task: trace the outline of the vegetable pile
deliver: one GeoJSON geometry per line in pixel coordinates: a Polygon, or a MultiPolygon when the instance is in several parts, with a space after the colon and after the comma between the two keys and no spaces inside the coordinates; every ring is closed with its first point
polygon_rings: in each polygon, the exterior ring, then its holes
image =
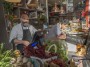
{"type": "Polygon", "coordinates": [[[12,50],[5,50],[3,42],[1,45],[0,43],[0,67],[10,67],[10,61],[12,57],[11,58],[11,54],[12,50]]]}
{"type": "Polygon", "coordinates": [[[67,53],[67,49],[66,44],[64,40],[60,40],[62,41],[53,42],[51,41],[47,41],[45,42],[49,45],[46,47],[46,51],[51,52],[57,53],[59,56],[59,58],[63,59],[65,61],[69,60],[68,59],[67,53]]]}

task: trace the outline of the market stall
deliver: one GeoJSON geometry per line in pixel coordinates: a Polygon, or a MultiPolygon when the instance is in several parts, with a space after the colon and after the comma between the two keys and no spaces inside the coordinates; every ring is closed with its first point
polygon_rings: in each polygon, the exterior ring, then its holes
{"type": "MultiPolygon", "coordinates": [[[[86,21],[80,20],[81,16],[81,14],[77,14],[81,12],[81,9],[79,10],[75,10],[76,9],[76,3],[77,3],[80,1],[59,0],[61,1],[55,0],[17,0],[4,0],[6,1],[1,0],[0,3],[0,10],[1,14],[0,15],[3,17],[0,17],[1,23],[0,28],[1,32],[0,33],[1,36],[0,43],[4,42],[2,43],[4,44],[0,44],[0,67],[75,67],[79,67],[80,62],[83,62],[80,64],[84,66],[82,67],[86,67],[84,65],[86,64],[88,66],[89,58],[87,62],[87,60],[86,55],[88,58],[89,54],[89,49],[88,47],[87,49],[87,41],[85,40],[90,39],[86,37],[85,36],[86,32],[89,36],[88,31],[88,27],[84,26],[85,23],[82,23],[86,21]],[[37,30],[33,35],[32,40],[28,46],[24,46],[22,51],[19,50],[14,43],[11,42],[11,44],[9,42],[9,38],[11,30],[12,30],[13,26],[17,25],[22,20],[21,17],[22,14],[26,14],[30,17],[27,19],[25,19],[30,21],[30,25],[33,25],[37,30]],[[73,50],[74,52],[74,57],[72,53],[71,56],[68,56],[69,52],[69,48],[73,50]],[[63,38],[59,39],[60,35],[63,38]],[[55,34],[58,32],[59,30],[59,34],[55,34]],[[7,44],[10,44],[10,48],[7,44]],[[6,49],[11,49],[9,50],[4,50],[6,49]],[[76,11],[74,13],[74,10],[76,11]],[[84,57],[79,57],[82,56],[84,57]],[[86,62],[85,64],[83,63],[86,62]],[[75,5],[75,9],[74,8],[75,5]],[[5,49],[4,47],[5,45],[5,49]],[[70,64],[69,62],[70,60],[70,64]],[[56,26],[58,27],[55,27],[56,26]],[[63,36],[64,35],[66,36],[63,36]],[[83,61],[84,60],[86,61],[83,61]]],[[[83,6],[81,5],[85,2],[81,1],[80,2],[82,4],[78,4],[77,6],[79,5],[83,6]]],[[[88,40],[88,44],[89,44],[89,40],[88,40]]],[[[33,29],[34,31],[34,28],[33,29]]]]}

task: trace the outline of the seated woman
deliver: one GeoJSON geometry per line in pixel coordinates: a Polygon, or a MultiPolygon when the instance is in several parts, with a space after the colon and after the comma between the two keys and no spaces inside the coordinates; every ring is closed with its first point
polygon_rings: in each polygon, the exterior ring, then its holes
{"type": "MultiPolygon", "coordinates": [[[[66,53],[67,50],[67,45],[65,40],[66,38],[66,33],[64,31],[66,28],[66,23],[58,23],[54,25],[50,28],[46,37],[46,39],[52,41],[57,47],[57,49],[61,49],[61,46],[66,53]]],[[[57,50],[57,51],[60,55],[60,51],[57,50]]]]}

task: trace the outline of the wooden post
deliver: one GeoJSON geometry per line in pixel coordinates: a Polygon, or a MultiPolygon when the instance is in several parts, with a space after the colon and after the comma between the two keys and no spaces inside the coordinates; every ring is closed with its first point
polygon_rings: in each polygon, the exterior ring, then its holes
{"type": "Polygon", "coordinates": [[[47,23],[49,23],[48,11],[48,0],[46,0],[46,9],[47,19],[47,23]]]}
{"type": "Polygon", "coordinates": [[[5,18],[4,13],[5,15],[4,10],[4,8],[3,3],[4,2],[0,1],[0,44],[3,43],[5,43],[5,48],[7,49],[11,46],[7,43],[9,42],[9,38],[6,28],[5,18]]]}

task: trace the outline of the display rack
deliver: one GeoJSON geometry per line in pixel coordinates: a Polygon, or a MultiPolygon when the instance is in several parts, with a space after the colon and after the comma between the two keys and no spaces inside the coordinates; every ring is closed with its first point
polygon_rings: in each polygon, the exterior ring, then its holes
{"type": "Polygon", "coordinates": [[[55,20],[55,22],[52,20],[59,19],[59,21],[63,22],[63,19],[72,19],[73,17],[72,13],[71,15],[65,14],[60,15],[58,12],[57,15],[49,16],[49,24],[52,25],[57,23],[55,20]]]}
{"type": "MultiPolygon", "coordinates": [[[[37,9],[31,9],[20,7],[15,7],[14,10],[14,14],[18,16],[18,19],[20,19],[20,14],[24,12],[28,13],[30,20],[30,24],[31,24],[37,28],[38,29],[39,28],[43,28],[41,27],[40,27],[39,23],[41,22],[38,22],[38,16],[43,13],[45,12],[37,9]],[[39,27],[37,27],[38,24],[39,27]],[[36,24],[36,25],[35,26],[35,24],[36,24]]],[[[43,26],[42,23],[41,26],[43,26]]]]}

